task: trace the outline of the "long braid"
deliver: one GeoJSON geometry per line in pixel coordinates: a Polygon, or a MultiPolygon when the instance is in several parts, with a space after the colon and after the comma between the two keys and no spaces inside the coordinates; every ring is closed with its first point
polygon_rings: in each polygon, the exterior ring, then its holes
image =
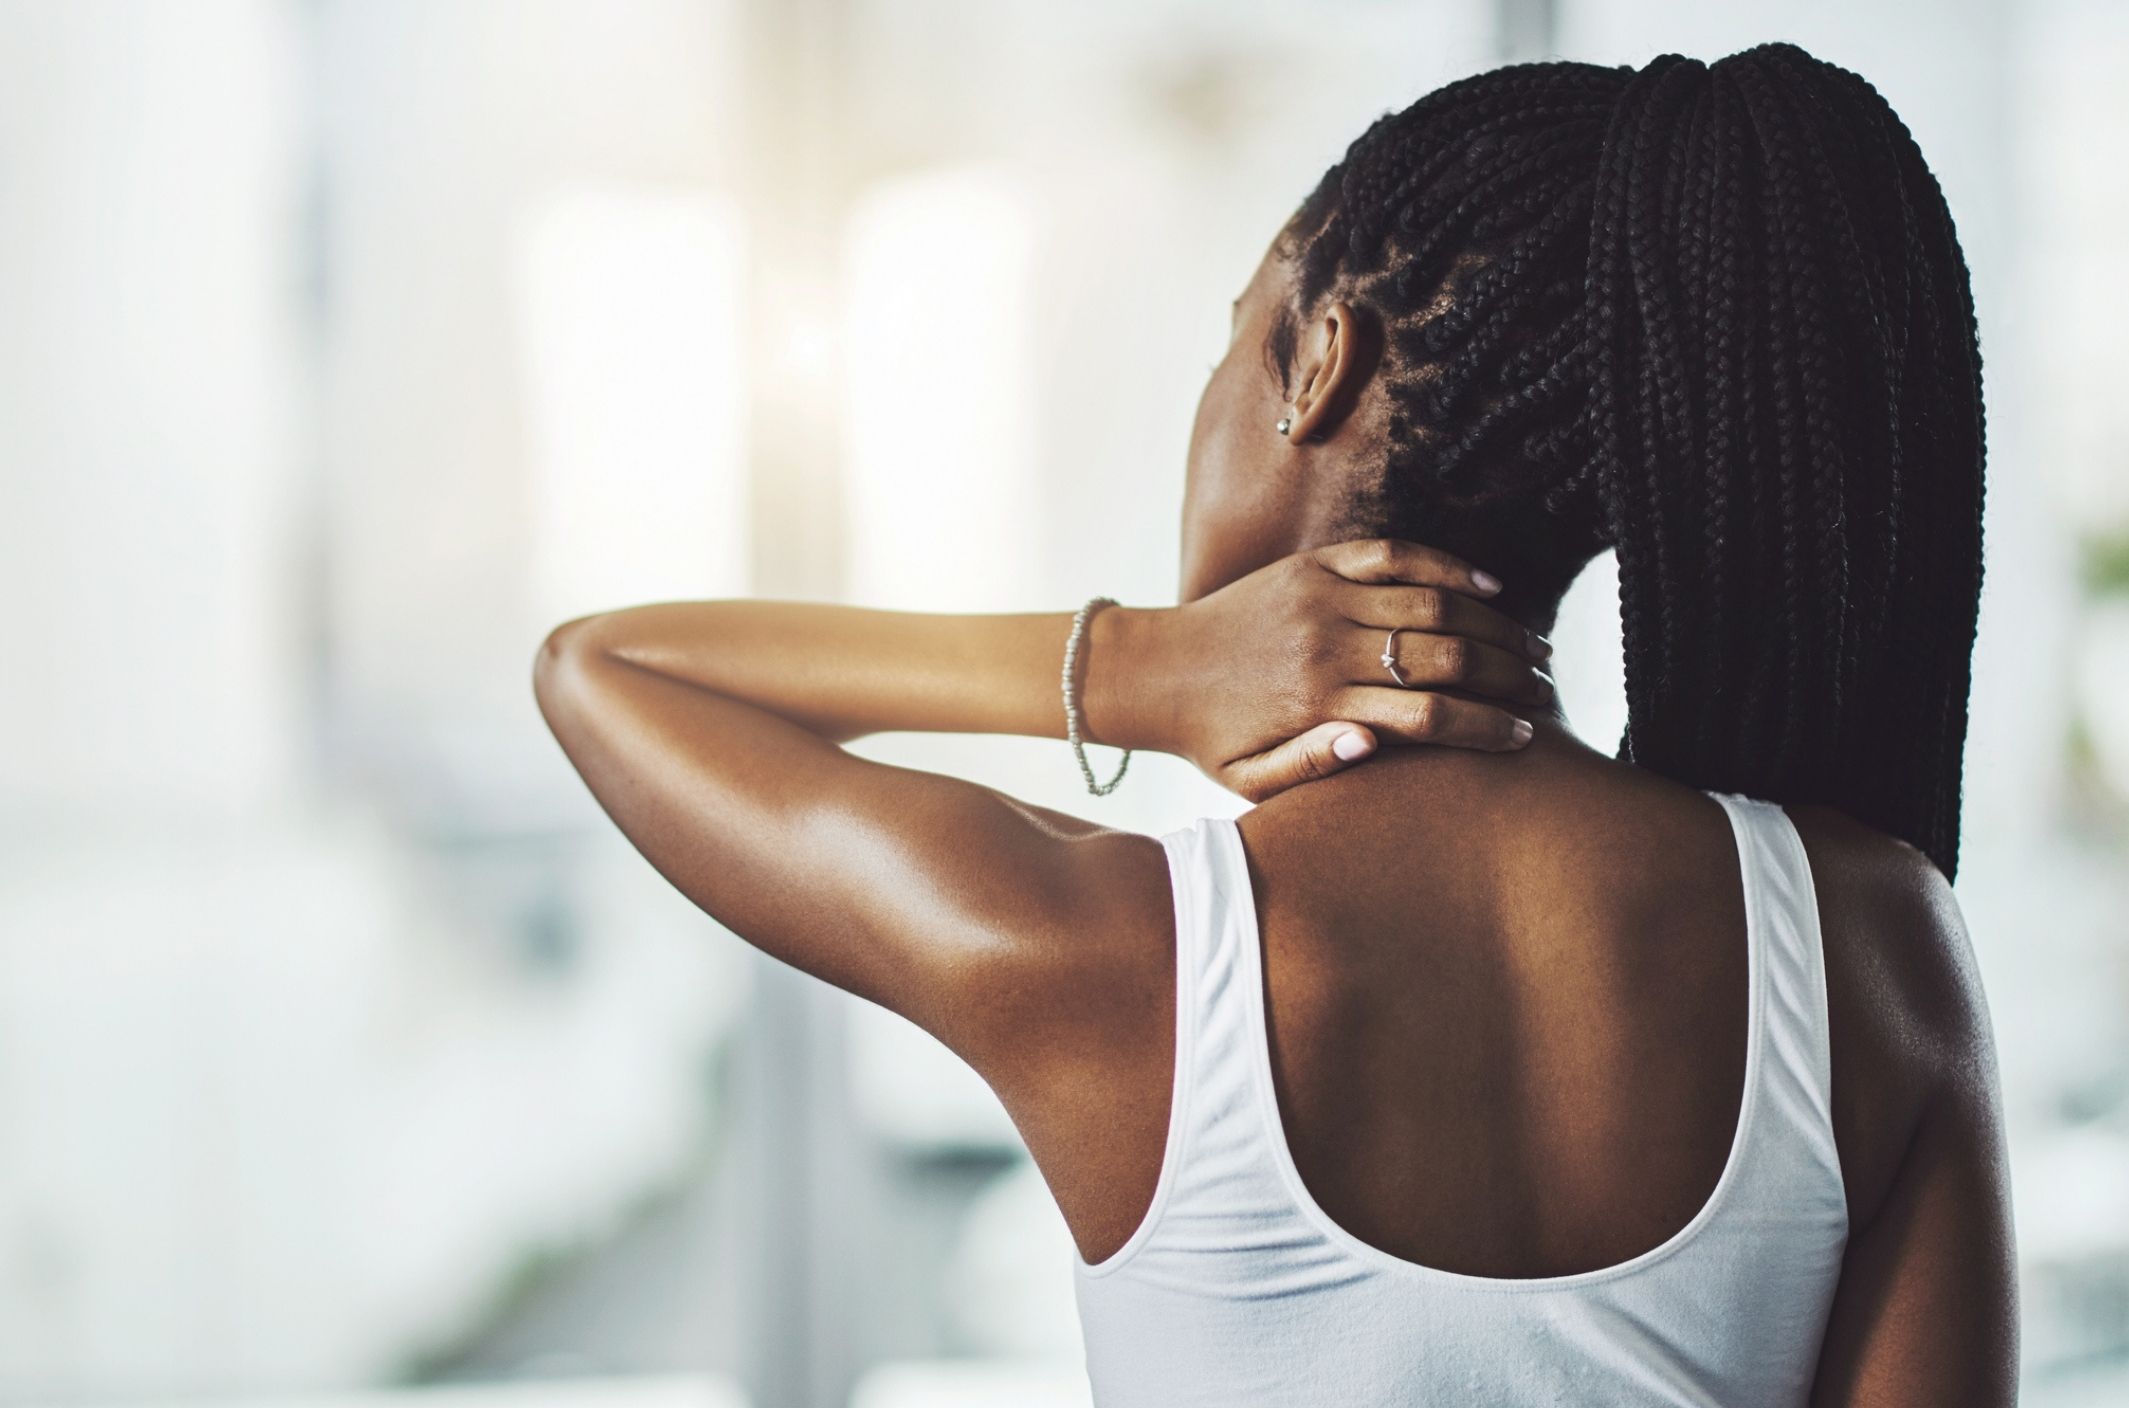
{"type": "MultiPolygon", "coordinates": [[[[1737,406],[1738,417],[1710,416],[1701,442],[1702,538],[1698,550],[1708,569],[1703,584],[1712,614],[1727,620],[1736,609],[1728,589],[1733,578],[1726,544],[1732,530],[1729,497],[1738,431],[1749,424],[1752,411],[1741,371],[1746,355],[1738,329],[1711,318],[1712,288],[1734,289],[1738,284],[1744,213],[1737,183],[1742,158],[1732,110],[1736,98],[1728,89],[1709,85],[1702,108],[1704,178],[1701,203],[1695,212],[1699,281],[1693,313],[1699,328],[1702,397],[1704,406],[1737,406]]],[[[1711,683],[1692,746],[1698,764],[1712,773],[1719,766],[1721,742],[1715,719],[1742,706],[1746,694],[1726,677],[1729,661],[1724,633],[1715,632],[1706,640],[1702,664],[1711,683]]],[[[1749,720],[1740,720],[1733,737],[1748,738],[1749,720]]],[[[1744,785],[1741,777],[1727,785],[1744,785]]]]}
{"type": "Polygon", "coordinates": [[[1948,874],[1956,873],[1961,765],[1980,568],[1984,420],[1970,280],[1942,194],[1907,129],[1868,82],[1789,45],[1764,45],[1710,65],[1669,54],[1638,70],[1563,63],[1512,66],[1454,83],[1371,125],[1296,211],[1281,241],[1294,273],[1290,305],[1270,347],[1289,376],[1299,320],[1334,295],[1371,310],[1384,330],[1388,436],[1380,467],[1355,501],[1352,528],[1427,539],[1481,561],[1510,581],[1509,607],[1549,604],[1596,551],[1616,549],[1629,716],[1621,756],[1690,784],[1834,805],[1917,846],[1948,874]]]}

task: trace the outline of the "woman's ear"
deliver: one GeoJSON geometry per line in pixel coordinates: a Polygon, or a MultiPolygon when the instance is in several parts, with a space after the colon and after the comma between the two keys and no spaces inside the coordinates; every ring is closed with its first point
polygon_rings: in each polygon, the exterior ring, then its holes
{"type": "Polygon", "coordinates": [[[1340,300],[1325,308],[1302,335],[1298,359],[1299,388],[1294,399],[1287,436],[1294,443],[1329,437],[1350,413],[1381,360],[1381,336],[1372,319],[1356,313],[1351,305],[1340,300]]]}

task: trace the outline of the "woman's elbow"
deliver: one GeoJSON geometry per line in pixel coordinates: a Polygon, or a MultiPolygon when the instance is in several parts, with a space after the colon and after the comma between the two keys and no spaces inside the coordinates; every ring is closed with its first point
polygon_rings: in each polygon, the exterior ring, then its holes
{"type": "Polygon", "coordinates": [[[534,694],[543,714],[553,725],[583,684],[587,668],[604,653],[596,627],[603,617],[592,615],[568,621],[554,628],[546,637],[536,655],[533,668],[534,694]]]}

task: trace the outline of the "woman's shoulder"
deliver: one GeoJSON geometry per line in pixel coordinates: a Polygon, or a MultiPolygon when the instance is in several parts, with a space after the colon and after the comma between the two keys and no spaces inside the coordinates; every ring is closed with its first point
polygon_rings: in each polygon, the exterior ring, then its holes
{"type": "Polygon", "coordinates": [[[1845,979],[1853,990],[1846,996],[1867,1001],[1889,1021],[1899,1022],[1908,1037],[1956,1044],[1973,1038],[1976,1021],[1985,1022],[1976,967],[1964,919],[1948,879],[1919,850],[1825,805],[1785,806],[1809,859],[1830,980],[1845,979]]]}
{"type": "Polygon", "coordinates": [[[1834,1121],[1852,1208],[1859,1222],[1873,1213],[1920,1121],[1932,1109],[1993,1109],[1996,1058],[1985,998],[1964,919],[1948,879],[1919,850],[1824,805],[1792,805],[1785,808],[1805,847],[1816,891],[1824,955],[1832,1057],[1834,1121]]]}

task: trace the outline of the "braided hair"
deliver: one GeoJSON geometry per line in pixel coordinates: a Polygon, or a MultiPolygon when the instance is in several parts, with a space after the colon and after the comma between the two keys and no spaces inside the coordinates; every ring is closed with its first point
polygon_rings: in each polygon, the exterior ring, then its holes
{"type": "Polygon", "coordinates": [[[1291,377],[1299,325],[1334,296],[1381,325],[1386,449],[1358,488],[1349,529],[1427,540],[1492,567],[1529,608],[1546,611],[1596,552],[1616,550],[1629,718],[1619,756],[1688,784],[1787,802],[1825,802],[1917,847],[1949,877],[1956,873],[1963,741],[1980,578],[1984,448],[1978,348],[1968,272],[1943,195],[1906,127],[1868,81],[1786,44],[1767,44],[1709,64],[1668,54],[1638,70],[1556,62],[1506,67],[1451,84],[1372,124],[1294,213],[1277,244],[1294,277],[1267,349],[1282,382],[1291,377]]]}

